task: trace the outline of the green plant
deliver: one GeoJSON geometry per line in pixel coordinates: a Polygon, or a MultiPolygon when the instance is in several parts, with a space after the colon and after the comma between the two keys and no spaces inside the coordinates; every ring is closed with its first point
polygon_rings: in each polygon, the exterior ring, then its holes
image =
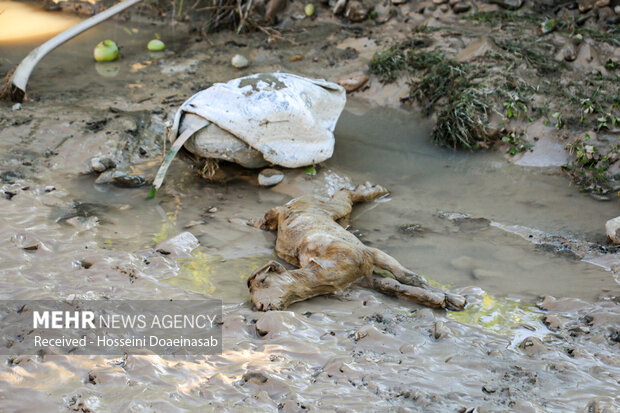
{"type": "Polygon", "coordinates": [[[577,139],[574,143],[565,146],[569,153],[574,156],[574,161],[561,167],[571,175],[575,182],[581,186],[582,190],[604,194],[608,192],[612,189],[612,182],[614,177],[609,176],[608,170],[612,163],[618,159],[618,154],[619,144],[614,145],[607,153],[601,153],[599,149],[596,145],[590,143],[590,135],[586,133],[583,139],[577,139]]]}
{"type": "Polygon", "coordinates": [[[524,152],[533,147],[533,145],[523,140],[519,135],[512,131],[500,139],[509,145],[508,153],[512,156],[516,155],[516,154],[524,152]]]}
{"type": "Polygon", "coordinates": [[[560,112],[556,112],[551,115],[553,119],[557,120],[555,125],[556,129],[561,129],[564,125],[564,124],[561,113],[560,112]]]}
{"type": "Polygon", "coordinates": [[[602,116],[598,118],[597,119],[598,124],[597,129],[597,131],[601,131],[599,130],[603,128],[609,129],[609,123],[610,123],[614,126],[620,124],[620,118],[613,116],[609,113],[607,113],[602,116]]]}
{"type": "Polygon", "coordinates": [[[527,112],[527,106],[521,101],[520,101],[518,96],[512,98],[512,97],[508,100],[503,102],[503,106],[506,112],[506,116],[508,119],[515,118],[519,118],[520,111],[527,112]]]}
{"type": "Polygon", "coordinates": [[[398,43],[385,50],[375,53],[370,62],[370,72],[379,76],[380,80],[385,83],[391,83],[397,78],[402,70],[406,68],[407,64],[406,51],[406,44],[402,43],[398,43]]]}

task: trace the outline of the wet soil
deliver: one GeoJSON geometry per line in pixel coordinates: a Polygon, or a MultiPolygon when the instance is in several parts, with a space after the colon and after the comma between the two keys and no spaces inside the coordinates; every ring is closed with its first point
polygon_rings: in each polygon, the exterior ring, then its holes
{"type": "MultiPolygon", "coordinates": [[[[329,22],[307,22],[289,37],[297,44],[280,41],[273,47],[260,32],[233,37],[230,33],[215,34],[204,40],[187,34],[183,26],[164,27],[111,22],[66,44],[40,63],[29,84],[29,99],[20,111],[3,102],[0,107],[0,297],[4,299],[80,298],[149,299],[197,299],[210,296],[224,300],[224,350],[222,355],[199,357],[130,356],[119,358],[50,355],[10,358],[0,368],[0,393],[5,411],[242,411],[473,411],[613,411],[619,408],[620,365],[617,358],[620,317],[617,251],[604,244],[603,222],[620,214],[617,201],[602,202],[578,191],[555,167],[535,168],[508,163],[501,152],[465,153],[442,150],[428,141],[433,121],[397,108],[399,89],[374,83],[361,96],[351,97],[337,127],[334,157],[320,166],[314,178],[298,170],[285,170],[285,180],[271,189],[257,186],[257,172],[223,164],[214,182],[207,182],[187,162],[175,161],[156,200],[146,200],[147,189],[95,184],[96,174],[87,173],[89,158],[104,155],[114,159],[118,169],[152,179],[162,157],[165,123],[187,97],[210,84],[250,73],[282,70],[332,80],[365,66],[381,39],[355,38],[345,26],[329,22]],[[245,281],[250,273],[273,256],[274,234],[247,227],[244,221],[305,192],[325,197],[337,189],[368,180],[386,186],[392,192],[387,199],[357,207],[346,226],[365,242],[391,254],[408,267],[469,298],[470,307],[459,313],[430,310],[385,296],[358,285],[343,293],[295,304],[286,311],[262,313],[252,310],[245,281]],[[188,259],[153,253],[156,243],[188,230],[201,242],[188,259]],[[114,37],[123,48],[121,61],[102,67],[91,61],[92,46],[102,39],[114,37]],[[157,31],[169,47],[162,55],[149,55],[144,45],[157,31]],[[246,53],[253,65],[239,72],[229,66],[235,53],[246,53]],[[301,63],[288,57],[304,54],[301,63]]],[[[3,70],[15,64],[32,44],[0,44],[3,70]]]]}

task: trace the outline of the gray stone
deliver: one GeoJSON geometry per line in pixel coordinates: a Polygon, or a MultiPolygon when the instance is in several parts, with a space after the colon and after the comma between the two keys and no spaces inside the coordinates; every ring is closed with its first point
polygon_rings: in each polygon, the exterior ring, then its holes
{"type": "Polygon", "coordinates": [[[242,69],[248,67],[250,63],[248,59],[240,54],[236,54],[231,60],[231,62],[232,66],[238,69],[242,69]]]}
{"type": "Polygon", "coordinates": [[[284,179],[284,175],[280,170],[268,168],[261,171],[258,176],[258,181],[259,185],[264,186],[271,186],[275,185],[279,183],[284,179]]]}
{"type": "Polygon", "coordinates": [[[607,237],[608,241],[614,244],[620,244],[620,216],[615,218],[608,220],[605,225],[607,237]]]}
{"type": "Polygon", "coordinates": [[[163,241],[154,246],[156,251],[164,255],[168,255],[172,257],[192,257],[191,252],[199,246],[199,240],[190,232],[184,232],[176,236],[163,241]]]}

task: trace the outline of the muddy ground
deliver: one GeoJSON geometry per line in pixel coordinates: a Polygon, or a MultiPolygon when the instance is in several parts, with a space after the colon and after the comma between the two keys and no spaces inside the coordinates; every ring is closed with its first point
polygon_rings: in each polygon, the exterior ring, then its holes
{"type": "MultiPolygon", "coordinates": [[[[534,10],[527,5],[510,15],[496,5],[477,3],[464,14],[455,14],[450,4],[410,1],[401,5],[377,4],[373,17],[355,24],[317,3],[315,19],[298,19],[304,6],[296,1],[280,14],[274,30],[234,34],[227,30],[205,35],[195,22],[136,23],[123,16],[81,36],[49,55],[32,75],[26,103],[18,110],[7,102],[0,103],[0,266],[2,299],[82,298],[145,299],[199,299],[206,296],[224,300],[224,350],[221,356],[191,357],[128,356],[120,358],[48,355],[8,358],[0,368],[0,393],[4,411],[242,411],[448,411],[599,412],[620,410],[619,325],[619,256],[616,248],[605,243],[604,221],[620,215],[613,179],[618,129],[612,122],[618,72],[605,66],[620,60],[616,37],[590,34],[610,32],[598,9],[534,10]],[[335,81],[369,76],[369,80],[351,94],[337,129],[335,155],[312,177],[299,170],[285,170],[285,181],[271,189],[257,186],[257,172],[222,164],[213,182],[206,181],[194,167],[177,159],[156,200],[146,200],[147,187],[129,188],[101,181],[89,168],[91,157],[109,156],[123,174],[151,180],[162,158],[166,122],[185,99],[211,84],[249,73],[283,71],[335,81]],[[430,310],[385,296],[358,285],[343,293],[295,304],[288,311],[261,313],[252,308],[245,282],[251,271],[273,257],[274,235],[245,226],[244,221],[305,192],[328,195],[338,188],[369,180],[389,187],[391,197],[356,209],[348,225],[365,242],[392,254],[407,266],[468,297],[471,305],[462,313],[430,310]],[[432,142],[446,100],[438,100],[429,117],[424,114],[425,103],[410,93],[429,68],[402,66],[391,83],[371,71],[373,55],[409,39],[423,39],[416,48],[455,60],[470,43],[504,45],[517,34],[547,44],[552,58],[578,33],[577,58],[548,73],[518,57],[513,71],[526,88],[490,96],[488,125],[487,150],[451,151],[432,142]],[[156,244],[188,230],[201,242],[190,258],[156,253],[156,244]],[[561,26],[543,37],[535,33],[540,23],[566,10],[577,16],[593,14],[574,30],[561,26]],[[92,62],[92,46],[108,37],[122,45],[120,61],[104,65],[92,62]],[[571,100],[542,89],[543,84],[560,91],[562,84],[596,94],[571,100]],[[612,159],[603,172],[610,179],[570,181],[573,171],[590,178],[604,154],[612,159]],[[144,46],[157,32],[167,45],[165,53],[149,54],[144,46]],[[233,54],[244,54],[252,64],[241,71],[230,66],[233,54]],[[584,43],[597,55],[577,68],[584,43]],[[565,145],[581,140],[583,147],[571,152],[565,145]],[[582,98],[597,103],[586,114],[582,98]],[[606,128],[597,120],[610,113],[606,128]],[[520,140],[502,139],[516,131],[520,140]],[[508,106],[519,114],[507,116],[508,106]]],[[[36,39],[0,44],[0,72],[6,71],[37,43],[36,39]]],[[[462,58],[472,68],[503,68],[510,50],[462,58]]]]}

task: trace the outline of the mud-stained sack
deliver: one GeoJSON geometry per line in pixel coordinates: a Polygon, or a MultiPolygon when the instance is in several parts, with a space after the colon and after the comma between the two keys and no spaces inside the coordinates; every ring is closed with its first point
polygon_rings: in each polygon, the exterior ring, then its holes
{"type": "Polygon", "coordinates": [[[178,109],[169,137],[174,143],[157,175],[152,192],[161,185],[167,167],[178,150],[184,145],[191,152],[202,157],[227,160],[251,168],[257,168],[269,164],[292,168],[307,166],[325,161],[333,155],[334,141],[333,131],[346,102],[345,89],[334,83],[282,73],[270,73],[253,75],[217,84],[192,96],[178,109]]]}

